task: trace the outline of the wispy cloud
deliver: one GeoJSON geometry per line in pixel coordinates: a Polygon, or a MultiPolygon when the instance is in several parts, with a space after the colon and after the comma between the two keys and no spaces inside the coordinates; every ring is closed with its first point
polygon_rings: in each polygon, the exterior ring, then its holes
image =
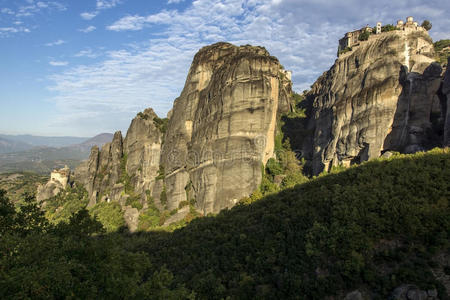
{"type": "Polygon", "coordinates": [[[82,50],[75,54],[74,57],[81,57],[96,58],[102,55],[99,53],[94,52],[92,49],[84,49],[86,50],[82,50]]]}
{"type": "Polygon", "coordinates": [[[0,9],[1,16],[0,20],[2,24],[6,24],[0,31],[0,37],[9,37],[17,33],[23,32],[27,33],[31,30],[28,28],[33,28],[36,26],[31,25],[29,20],[33,20],[32,16],[41,13],[55,11],[63,11],[67,9],[66,6],[59,2],[53,1],[37,1],[27,0],[25,5],[19,5],[14,8],[10,7],[5,7],[0,9]]]}
{"type": "Polygon", "coordinates": [[[58,46],[66,43],[66,41],[59,39],[59,40],[52,42],[46,43],[45,46],[50,47],[54,46],[58,46]]]}
{"type": "Polygon", "coordinates": [[[135,15],[137,16],[128,16],[124,17],[117,21],[113,24],[107,27],[108,30],[117,31],[135,30],[139,30],[143,29],[144,26],[147,21],[146,18],[139,16],[135,15]]]}
{"type": "Polygon", "coordinates": [[[1,13],[6,14],[13,15],[14,13],[14,11],[8,8],[2,8],[0,11],[1,13]]]}
{"type": "Polygon", "coordinates": [[[85,20],[91,20],[97,16],[100,12],[100,11],[113,8],[122,3],[122,1],[120,0],[97,0],[96,3],[96,10],[94,11],[88,12],[84,12],[80,14],[81,18],[85,20]]]}
{"type": "Polygon", "coordinates": [[[28,28],[24,27],[0,27],[0,37],[7,37],[13,34],[21,32],[28,33],[31,31],[28,28]]]}
{"type": "MultiPolygon", "coordinates": [[[[127,128],[129,121],[125,116],[129,116],[146,107],[153,107],[158,114],[163,115],[171,108],[173,101],[181,92],[193,56],[202,46],[220,41],[227,41],[238,45],[249,44],[265,46],[271,54],[277,56],[286,68],[293,71],[294,89],[298,91],[309,88],[316,78],[330,67],[336,58],[337,41],[347,31],[380,21],[384,23],[391,23],[410,14],[421,20],[427,18],[432,19],[434,24],[433,32],[449,33],[450,22],[445,13],[441,13],[434,8],[439,6],[442,11],[450,11],[450,3],[443,3],[436,0],[430,0],[420,11],[411,9],[425,5],[420,0],[402,1],[379,0],[378,6],[383,8],[382,12],[375,10],[372,3],[365,3],[355,0],[330,2],[325,0],[310,1],[304,0],[196,0],[184,11],[174,10],[162,10],[154,14],[125,16],[107,26],[107,30],[116,31],[118,36],[124,31],[146,30],[147,27],[152,27],[152,33],[158,36],[147,42],[109,52],[105,58],[96,64],[77,66],[50,76],[53,83],[49,88],[56,95],[52,99],[62,111],[64,116],[71,115],[74,126],[83,119],[83,113],[96,113],[97,127],[102,126],[101,130],[111,131],[118,128],[127,128]],[[111,115],[119,115],[123,118],[112,119],[111,115]]],[[[66,119],[61,119],[60,124],[68,124],[66,119]]]]}
{"type": "Polygon", "coordinates": [[[22,17],[29,17],[34,15],[42,11],[43,10],[54,10],[63,11],[67,9],[67,7],[63,4],[59,2],[53,1],[28,1],[28,5],[26,5],[20,6],[15,14],[15,16],[19,18],[22,17]]]}
{"type": "Polygon", "coordinates": [[[83,18],[85,20],[90,20],[94,18],[98,15],[98,12],[96,11],[92,12],[84,12],[80,14],[81,18],[83,18]]]}
{"type": "Polygon", "coordinates": [[[68,62],[66,61],[51,61],[48,63],[52,66],[67,66],[68,64],[68,62]]]}
{"type": "Polygon", "coordinates": [[[121,0],[97,0],[96,5],[97,9],[107,9],[112,8],[116,6],[122,2],[121,0]]]}
{"type": "Polygon", "coordinates": [[[168,0],[168,2],[166,3],[170,4],[174,4],[182,2],[184,2],[184,0],[168,0]]]}
{"type": "Polygon", "coordinates": [[[93,31],[96,30],[96,27],[91,25],[92,26],[85,27],[87,28],[79,29],[80,32],[88,33],[93,31]]]}

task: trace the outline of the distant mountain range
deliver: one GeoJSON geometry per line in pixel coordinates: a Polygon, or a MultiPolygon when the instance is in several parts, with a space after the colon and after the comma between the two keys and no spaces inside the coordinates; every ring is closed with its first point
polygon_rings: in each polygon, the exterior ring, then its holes
{"type": "Polygon", "coordinates": [[[0,173],[11,172],[19,172],[28,171],[40,173],[47,173],[54,169],[67,165],[73,168],[78,165],[80,161],[88,158],[92,146],[96,145],[100,147],[104,144],[112,140],[113,134],[107,133],[103,133],[91,138],[69,137],[49,137],[25,135],[0,135],[0,173]]]}
{"type": "Polygon", "coordinates": [[[0,138],[14,142],[24,143],[31,146],[31,147],[35,146],[58,147],[63,147],[71,145],[78,144],[82,143],[91,138],[88,137],[70,137],[72,136],[58,137],[37,136],[31,135],[10,135],[0,134],[0,138]]]}

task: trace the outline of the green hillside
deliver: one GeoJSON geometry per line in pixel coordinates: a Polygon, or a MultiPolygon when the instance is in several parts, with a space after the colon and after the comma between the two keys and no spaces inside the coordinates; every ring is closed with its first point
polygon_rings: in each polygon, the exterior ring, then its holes
{"type": "Polygon", "coordinates": [[[8,205],[4,195],[0,198],[0,298],[123,298],[180,299],[184,298],[217,299],[233,298],[284,299],[323,299],[332,295],[341,300],[347,292],[358,289],[376,299],[387,299],[394,289],[402,284],[414,284],[425,290],[437,289],[440,299],[449,299],[443,283],[450,278],[449,249],[450,223],[450,153],[448,149],[436,149],[429,152],[412,155],[396,155],[388,159],[376,160],[335,173],[322,176],[248,204],[248,199],[242,204],[213,216],[195,219],[186,226],[173,232],[160,231],[131,234],[123,231],[106,234],[100,223],[90,218],[88,212],[83,210],[72,216],[68,222],[50,226],[31,202],[18,213],[8,205]]]}

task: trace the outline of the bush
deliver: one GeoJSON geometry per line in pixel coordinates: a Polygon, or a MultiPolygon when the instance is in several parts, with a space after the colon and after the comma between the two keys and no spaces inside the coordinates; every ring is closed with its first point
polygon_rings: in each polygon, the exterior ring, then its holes
{"type": "Polygon", "coordinates": [[[282,189],[292,188],[299,184],[302,184],[308,181],[309,179],[300,172],[296,172],[298,173],[291,173],[286,176],[282,181],[281,186],[282,189]]]}
{"type": "Polygon", "coordinates": [[[421,27],[425,28],[424,29],[428,31],[431,30],[432,26],[432,23],[428,20],[424,20],[421,25],[421,27]]]}
{"type": "Polygon", "coordinates": [[[370,33],[370,32],[366,30],[366,31],[363,32],[359,35],[358,40],[361,41],[367,41],[369,39],[370,33]]]}
{"type": "Polygon", "coordinates": [[[391,24],[387,24],[387,25],[382,26],[381,31],[383,32],[387,32],[397,30],[397,27],[391,24]]]}
{"type": "Polygon", "coordinates": [[[103,225],[107,231],[107,232],[111,232],[116,231],[121,227],[125,226],[125,221],[123,215],[122,209],[119,203],[113,202],[109,203],[105,202],[100,202],[102,203],[98,203],[89,210],[91,215],[99,220],[103,225]]]}
{"type": "Polygon", "coordinates": [[[154,125],[156,126],[159,131],[163,134],[167,131],[168,121],[169,121],[168,118],[164,118],[162,119],[156,116],[155,116],[153,120],[154,125]]]}
{"type": "Polygon", "coordinates": [[[338,51],[338,56],[339,56],[345,53],[352,51],[352,48],[350,47],[345,47],[347,48],[341,49],[338,51]]]}
{"type": "Polygon", "coordinates": [[[167,199],[166,186],[164,183],[163,188],[163,189],[160,194],[160,201],[163,206],[165,206],[167,203],[167,199]]]}
{"type": "Polygon", "coordinates": [[[57,195],[46,200],[46,206],[44,207],[46,216],[49,221],[56,224],[62,221],[67,222],[72,214],[76,213],[81,210],[85,208],[88,203],[88,194],[86,190],[81,186],[77,186],[72,188],[68,187],[57,195]]]}
{"type": "Polygon", "coordinates": [[[267,161],[266,168],[267,172],[272,176],[283,174],[283,169],[281,165],[276,159],[272,158],[271,158],[267,161]]]}

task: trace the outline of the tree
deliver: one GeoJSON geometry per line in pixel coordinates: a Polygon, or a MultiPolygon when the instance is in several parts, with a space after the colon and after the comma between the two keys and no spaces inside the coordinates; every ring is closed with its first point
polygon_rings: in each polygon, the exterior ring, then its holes
{"type": "Polygon", "coordinates": [[[428,20],[424,20],[421,25],[421,27],[422,27],[428,31],[431,30],[432,26],[432,23],[428,20]]]}
{"type": "Polygon", "coordinates": [[[369,39],[370,33],[370,32],[366,30],[367,31],[362,32],[359,36],[358,39],[361,41],[365,41],[369,39]]]}

